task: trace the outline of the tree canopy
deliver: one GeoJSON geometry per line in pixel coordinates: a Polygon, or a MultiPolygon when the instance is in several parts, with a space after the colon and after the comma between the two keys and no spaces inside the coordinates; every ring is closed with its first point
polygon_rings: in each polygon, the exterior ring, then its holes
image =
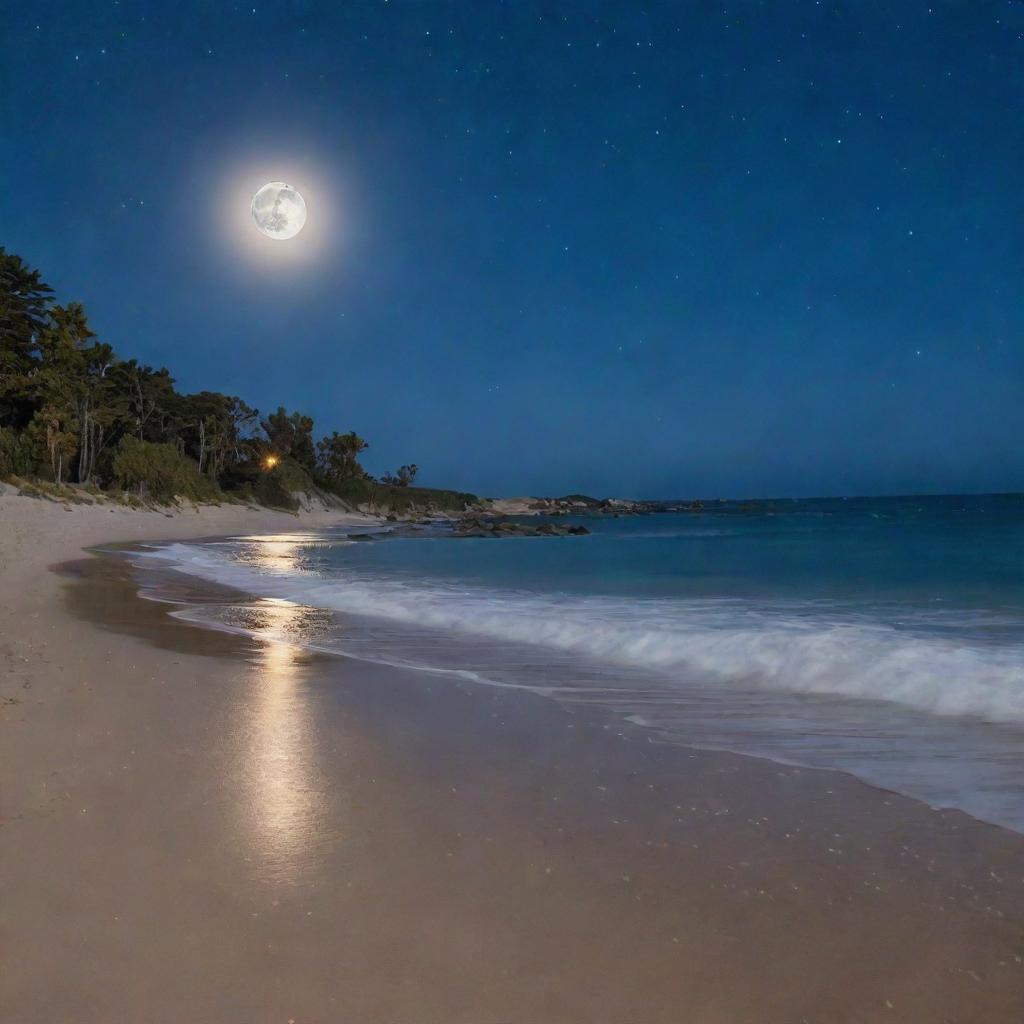
{"type": "Polygon", "coordinates": [[[327,490],[344,491],[358,483],[360,496],[373,481],[358,460],[369,444],[355,432],[333,432],[316,442],[312,417],[281,406],[264,417],[240,397],[204,390],[190,395],[177,391],[171,371],[122,358],[91,330],[85,310],[79,303],[56,304],[51,288],[19,257],[0,247],[0,476],[38,477],[56,482],[124,488],[161,497],[173,495],[175,486],[194,496],[208,496],[221,490],[259,493],[260,476],[283,460],[304,478],[327,490]]]}

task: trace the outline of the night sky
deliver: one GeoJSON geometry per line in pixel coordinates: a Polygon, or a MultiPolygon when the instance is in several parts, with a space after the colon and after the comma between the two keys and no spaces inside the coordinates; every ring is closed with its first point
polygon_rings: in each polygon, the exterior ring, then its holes
{"type": "Polygon", "coordinates": [[[355,429],[372,442],[365,463],[374,473],[416,461],[423,483],[491,494],[583,492],[645,497],[791,495],[1024,489],[1024,4],[964,2],[543,2],[157,3],[63,2],[6,4],[0,29],[0,167],[4,168],[0,243],[41,269],[62,300],[84,301],[95,329],[123,355],[170,367],[183,390],[227,390],[266,410],[281,404],[313,414],[319,431],[355,429]],[[289,180],[309,199],[308,238],[265,240],[247,220],[250,181],[289,180]]]}

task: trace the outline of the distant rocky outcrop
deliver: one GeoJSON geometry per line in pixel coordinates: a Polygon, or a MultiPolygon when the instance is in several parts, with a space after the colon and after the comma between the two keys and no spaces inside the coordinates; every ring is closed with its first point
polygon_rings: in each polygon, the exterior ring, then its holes
{"type": "Polygon", "coordinates": [[[697,513],[705,511],[707,506],[703,500],[686,500],[684,501],[666,501],[654,503],[650,503],[650,511],[670,513],[687,512],[693,512],[697,513]]]}
{"type": "Polygon", "coordinates": [[[455,524],[455,535],[459,537],[480,538],[493,538],[535,536],[582,536],[591,533],[586,527],[581,525],[564,526],[560,524],[546,522],[537,524],[518,522],[510,520],[471,516],[461,520],[455,524]]]}
{"type": "Polygon", "coordinates": [[[608,498],[600,499],[580,494],[572,494],[559,497],[524,497],[482,500],[477,508],[486,515],[516,516],[533,515],[555,516],[564,515],[628,515],[642,513],[650,510],[645,503],[624,499],[608,498]]]}

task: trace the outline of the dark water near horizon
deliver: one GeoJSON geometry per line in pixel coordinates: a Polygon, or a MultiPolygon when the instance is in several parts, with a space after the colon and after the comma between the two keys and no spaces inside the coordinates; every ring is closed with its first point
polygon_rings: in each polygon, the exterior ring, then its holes
{"type": "Polygon", "coordinates": [[[255,632],[272,642],[302,644],[355,657],[450,672],[479,684],[530,688],[565,704],[602,706],[673,741],[851,772],[867,781],[1024,831],[1024,496],[827,499],[711,504],[705,511],[579,520],[594,532],[586,538],[458,539],[443,531],[358,543],[337,530],[161,546],[141,559],[245,590],[264,599],[258,630],[243,606],[203,606],[183,614],[214,626],[255,632]]]}

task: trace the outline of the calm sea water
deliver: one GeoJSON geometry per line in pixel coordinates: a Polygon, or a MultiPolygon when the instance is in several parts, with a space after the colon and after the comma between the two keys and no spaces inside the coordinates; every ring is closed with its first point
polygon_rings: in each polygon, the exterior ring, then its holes
{"type": "Polygon", "coordinates": [[[252,630],[272,642],[303,644],[351,656],[440,670],[483,685],[527,687],[569,705],[596,704],[679,743],[737,751],[787,762],[849,771],[871,782],[1024,831],[1024,496],[976,496],[716,503],[703,512],[582,520],[594,533],[587,537],[470,540],[428,530],[418,537],[352,541],[340,530],[164,546],[146,558],[263,597],[258,624],[243,607],[203,605],[182,614],[223,628],[252,630]]]}

